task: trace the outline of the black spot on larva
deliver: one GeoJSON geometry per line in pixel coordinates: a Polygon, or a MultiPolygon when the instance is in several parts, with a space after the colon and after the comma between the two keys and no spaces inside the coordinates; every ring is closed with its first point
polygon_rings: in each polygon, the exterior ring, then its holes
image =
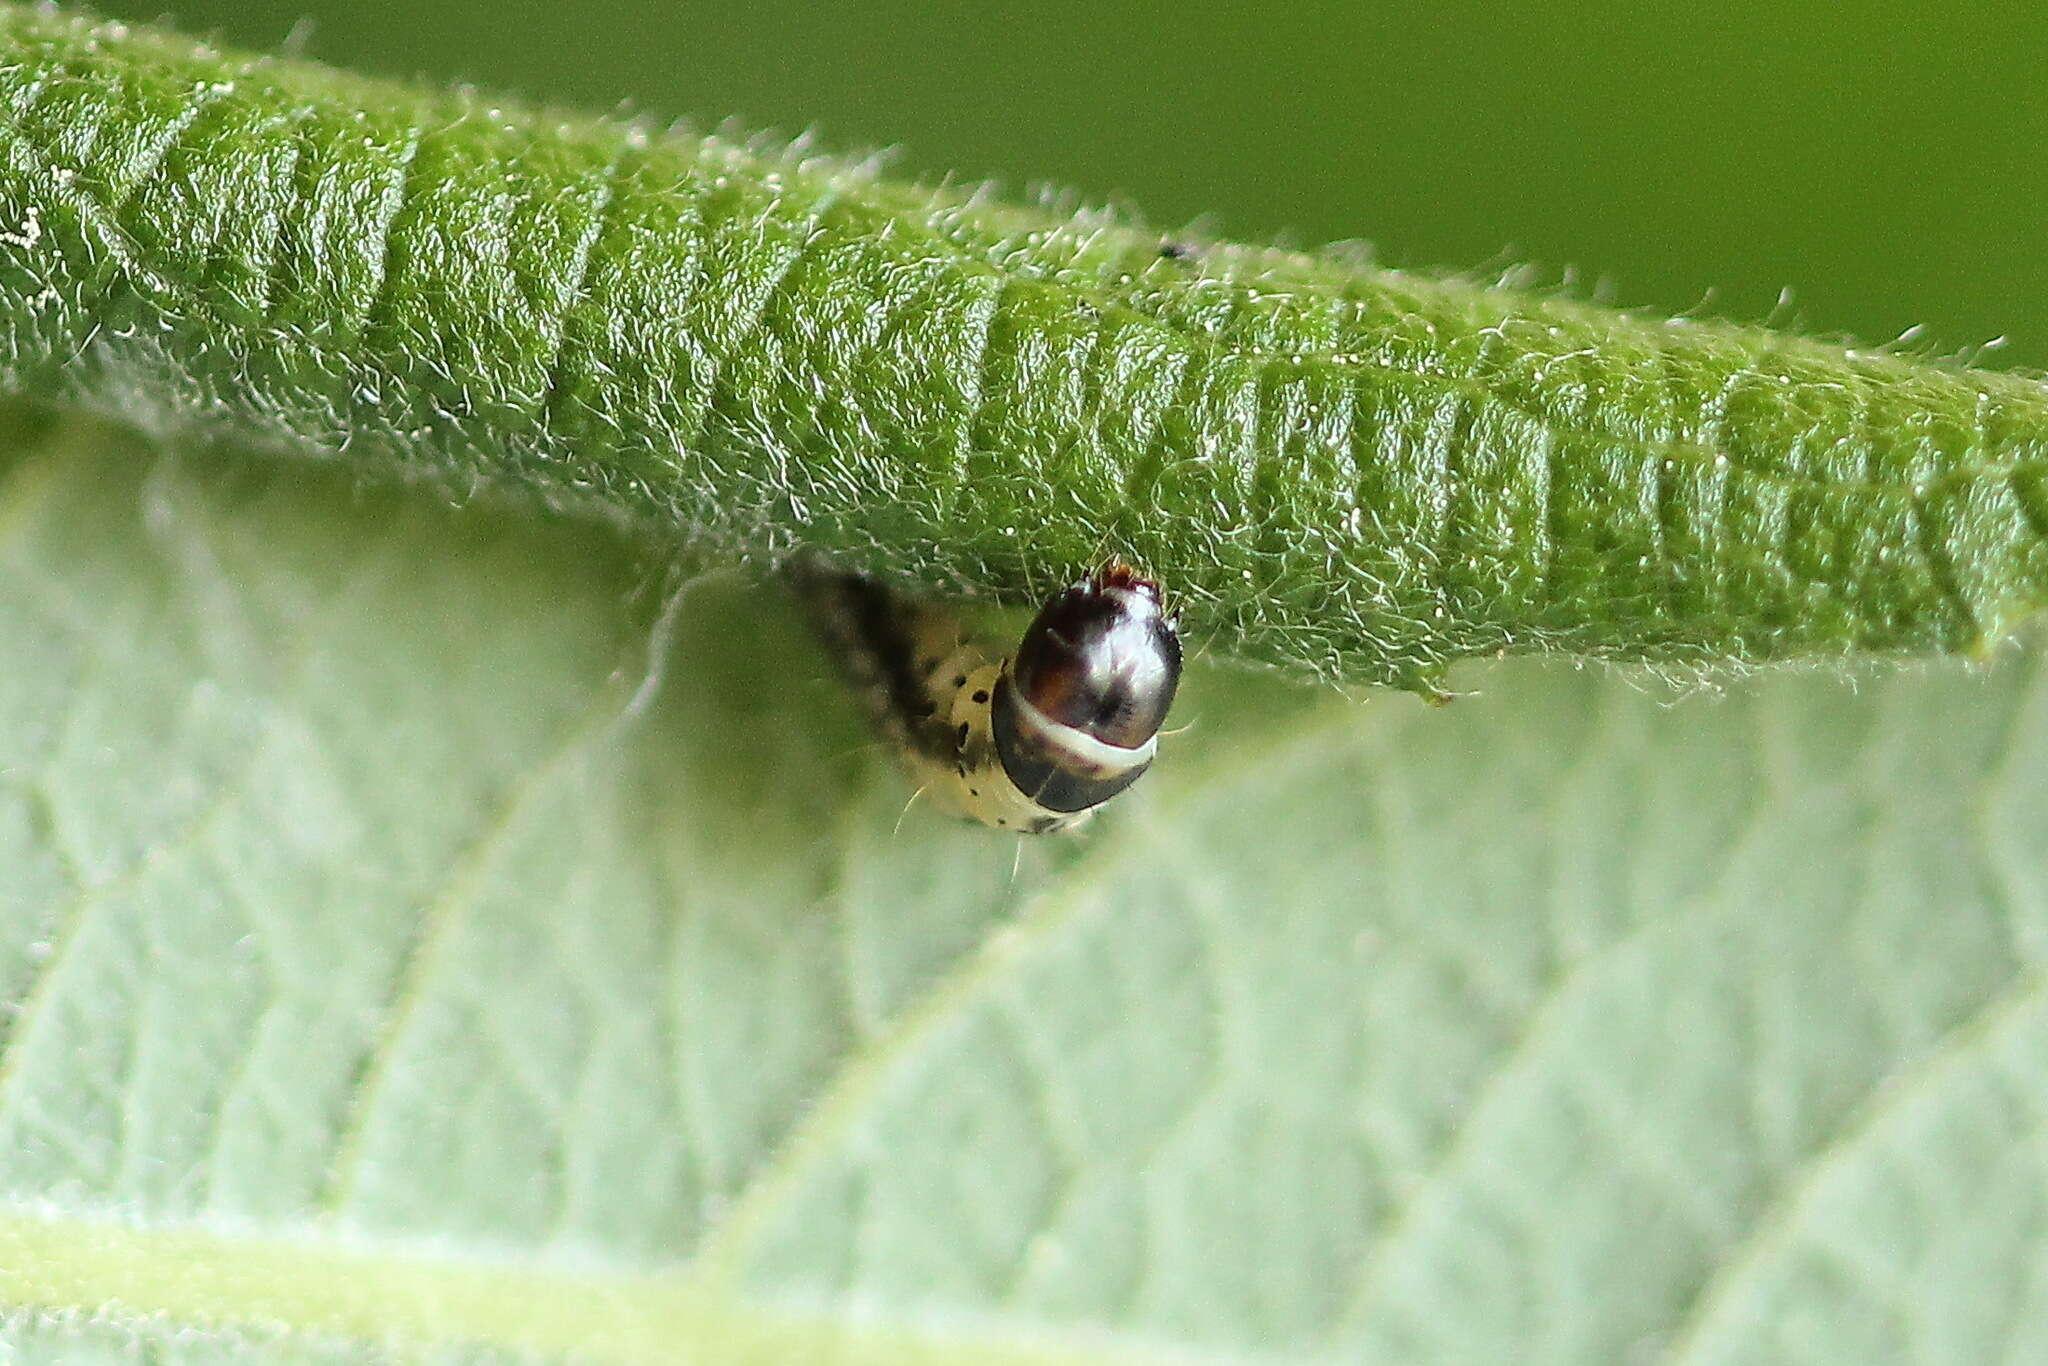
{"type": "Polygon", "coordinates": [[[968,790],[971,797],[978,797],[978,790],[970,785],[968,790]]]}
{"type": "Polygon", "coordinates": [[[972,701],[977,704],[984,704],[988,702],[989,698],[989,693],[985,690],[977,690],[972,696],[972,701]]]}
{"type": "Polygon", "coordinates": [[[963,722],[958,725],[956,733],[958,743],[964,746],[969,737],[970,731],[969,723],[963,722]]]}
{"type": "Polygon", "coordinates": [[[920,670],[928,675],[936,672],[942,661],[936,657],[929,657],[920,662],[920,670]]]}
{"type": "Polygon", "coordinates": [[[953,686],[956,688],[964,687],[966,680],[966,676],[957,674],[953,680],[953,686]]]}
{"type": "Polygon", "coordinates": [[[1192,259],[1196,253],[1195,248],[1189,244],[1167,240],[1160,245],[1158,252],[1161,259],[1180,261],[1192,259]]]}

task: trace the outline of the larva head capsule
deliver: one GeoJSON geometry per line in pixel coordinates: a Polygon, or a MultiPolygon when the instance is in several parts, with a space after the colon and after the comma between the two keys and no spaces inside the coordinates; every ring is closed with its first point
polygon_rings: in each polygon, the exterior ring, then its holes
{"type": "Polygon", "coordinates": [[[1051,598],[1034,619],[994,690],[992,727],[1003,770],[1020,791],[1049,812],[1079,812],[1097,805],[1132,784],[1153,759],[1157,734],[1173,701],[1181,670],[1180,640],[1163,606],[1158,585],[1125,566],[1115,565],[1051,598]]]}

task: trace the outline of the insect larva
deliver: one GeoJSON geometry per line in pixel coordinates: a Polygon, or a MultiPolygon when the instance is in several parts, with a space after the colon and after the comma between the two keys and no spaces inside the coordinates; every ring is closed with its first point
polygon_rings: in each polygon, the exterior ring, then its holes
{"type": "Polygon", "coordinates": [[[1114,562],[1045,602],[1010,656],[994,656],[964,633],[955,617],[934,604],[898,595],[873,579],[806,562],[795,565],[792,575],[921,792],[949,812],[999,828],[1040,834],[1072,828],[1137,779],[1153,761],[1159,731],[1173,700],[1181,669],[1181,644],[1156,582],[1114,562]]]}

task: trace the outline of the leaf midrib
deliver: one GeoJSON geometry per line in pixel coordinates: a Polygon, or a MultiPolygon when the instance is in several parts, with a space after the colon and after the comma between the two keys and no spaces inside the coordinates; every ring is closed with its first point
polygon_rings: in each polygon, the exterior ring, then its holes
{"type": "Polygon", "coordinates": [[[1000,1366],[1166,1366],[1189,1357],[1105,1337],[1062,1343],[1034,1341],[991,1322],[922,1323],[917,1333],[890,1327],[858,1314],[808,1315],[744,1302],[732,1286],[698,1274],[543,1268],[506,1259],[459,1265],[427,1248],[361,1246],[100,1222],[21,1205],[0,1206],[0,1245],[9,1249],[13,1264],[0,1267],[0,1297],[13,1307],[117,1317],[161,1315],[200,1329],[271,1328],[298,1335],[370,1341],[405,1356],[454,1343],[633,1366],[712,1360],[743,1366],[800,1361],[857,1366],[941,1366],[969,1362],[1000,1366]]]}

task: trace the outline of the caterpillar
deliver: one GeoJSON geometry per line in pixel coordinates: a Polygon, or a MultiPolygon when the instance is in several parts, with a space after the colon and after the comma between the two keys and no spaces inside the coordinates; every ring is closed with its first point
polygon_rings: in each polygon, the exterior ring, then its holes
{"type": "Polygon", "coordinates": [[[830,650],[838,655],[919,790],[944,811],[1000,829],[1040,834],[1073,829],[1140,777],[1154,760],[1159,732],[1176,693],[1182,663],[1179,635],[1158,583],[1117,562],[1049,597],[1009,655],[994,656],[964,631],[957,617],[932,602],[899,594],[874,578],[800,560],[790,572],[830,650]]]}

